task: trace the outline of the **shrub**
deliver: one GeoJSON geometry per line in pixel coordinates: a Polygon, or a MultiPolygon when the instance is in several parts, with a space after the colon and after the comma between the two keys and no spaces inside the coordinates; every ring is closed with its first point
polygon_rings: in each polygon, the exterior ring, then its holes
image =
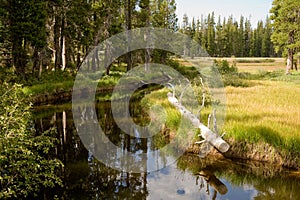
{"type": "Polygon", "coordinates": [[[35,132],[30,123],[30,112],[31,104],[24,99],[24,95],[21,91],[21,85],[10,85],[4,82],[0,87],[0,95],[1,99],[0,106],[0,179],[0,199],[11,199],[9,198],[20,199],[29,198],[38,195],[45,188],[53,187],[58,184],[61,185],[62,183],[61,179],[56,174],[56,170],[62,167],[62,163],[55,159],[50,158],[47,156],[50,150],[54,147],[55,143],[50,131],[44,133],[43,135],[35,136],[35,132]]]}
{"type": "Polygon", "coordinates": [[[234,65],[230,66],[228,61],[226,60],[215,60],[215,64],[219,71],[222,75],[226,74],[237,73],[238,71],[236,66],[234,65]]]}
{"type": "Polygon", "coordinates": [[[246,81],[244,76],[246,75],[238,73],[238,70],[234,63],[231,67],[229,63],[227,60],[215,60],[215,64],[219,72],[222,76],[224,86],[243,87],[247,87],[249,86],[249,82],[246,81]]]}

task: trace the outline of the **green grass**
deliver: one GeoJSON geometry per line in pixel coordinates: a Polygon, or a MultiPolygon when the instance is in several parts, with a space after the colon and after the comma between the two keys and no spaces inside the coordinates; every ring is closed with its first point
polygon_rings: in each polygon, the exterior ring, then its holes
{"type": "MultiPolygon", "coordinates": [[[[245,141],[249,143],[267,143],[271,145],[282,152],[300,154],[300,72],[293,71],[291,75],[285,75],[283,59],[276,59],[276,65],[269,60],[261,59],[261,63],[254,61],[250,61],[241,67],[237,64],[238,72],[236,73],[223,74],[223,79],[226,86],[227,105],[226,118],[223,130],[227,133],[226,138],[232,138],[238,141],[245,141]],[[265,70],[269,65],[271,69],[265,70]],[[258,67],[260,63],[263,67],[258,67]],[[247,70],[243,67],[247,65],[247,70]]],[[[168,125],[174,129],[179,122],[176,114],[171,114],[168,118],[168,125]]],[[[210,108],[205,108],[202,113],[203,122],[206,123],[207,116],[211,110],[210,108]]],[[[162,99],[155,103],[167,105],[162,99]]],[[[178,69],[184,70],[185,66],[181,66],[178,69]]],[[[185,67],[191,69],[190,64],[185,67]]],[[[174,109],[168,107],[166,109],[174,109]]],[[[180,62],[183,65],[186,63],[180,62]]],[[[172,112],[176,113],[176,110],[172,112]]],[[[159,94],[154,95],[159,96],[159,94]]]]}
{"type": "Polygon", "coordinates": [[[154,91],[147,95],[142,99],[141,103],[142,107],[144,107],[148,109],[152,106],[155,105],[159,105],[163,107],[167,116],[166,121],[166,126],[171,129],[176,131],[179,125],[181,116],[179,112],[173,107],[172,106],[167,99],[167,93],[170,92],[166,89],[162,89],[160,90],[154,91]]]}
{"type": "Polygon", "coordinates": [[[74,82],[72,81],[62,81],[64,82],[52,83],[46,83],[30,86],[25,86],[23,89],[24,94],[26,95],[30,95],[32,96],[40,94],[54,94],[59,92],[63,92],[70,91],[73,86],[74,82]]]}
{"type": "Polygon", "coordinates": [[[25,95],[29,95],[33,96],[41,94],[54,94],[60,92],[70,91],[73,86],[74,80],[74,74],[70,73],[66,71],[59,71],[53,72],[55,71],[51,71],[44,73],[40,79],[37,78],[33,76],[28,76],[27,81],[23,83],[24,87],[23,86],[23,91],[25,95]]]}
{"type": "MultiPolygon", "coordinates": [[[[27,81],[22,84],[24,85],[23,90],[24,94],[29,96],[33,96],[45,94],[50,95],[54,95],[61,92],[71,92],[74,84],[75,78],[75,74],[65,71],[59,71],[55,72],[49,71],[42,75],[41,79],[37,79],[36,77],[32,76],[28,77],[27,81]]],[[[97,81],[98,83],[98,87],[107,87],[116,85],[119,79],[125,72],[119,71],[111,71],[109,76],[105,75],[102,75],[103,72],[94,73],[89,76],[90,80],[97,81]],[[101,76],[103,77],[99,80],[96,79],[101,76]]],[[[86,77],[82,79],[88,79],[86,77]]]]}
{"type": "Polygon", "coordinates": [[[266,58],[260,59],[253,59],[249,58],[251,59],[236,59],[236,62],[239,63],[271,63],[275,62],[275,59],[266,58]]]}
{"type": "MultiPolygon", "coordinates": [[[[265,142],[283,151],[290,152],[300,153],[300,76],[300,72],[294,72],[290,75],[285,75],[284,70],[284,63],[283,59],[274,59],[264,58],[245,59],[243,57],[242,62],[237,62],[237,67],[238,71],[223,75],[223,80],[226,86],[227,104],[226,120],[223,129],[227,133],[226,137],[234,139],[238,141],[246,141],[250,143],[265,142]]],[[[33,80],[22,89],[27,94],[35,95],[38,94],[52,94],[61,91],[71,91],[73,85],[74,75],[67,72],[51,73],[44,74],[41,80],[33,80]]],[[[166,97],[168,90],[163,89],[150,92],[142,101],[143,106],[148,107],[152,104],[164,106],[167,115],[166,126],[176,132],[180,121],[180,115],[178,111],[170,105],[166,97]]],[[[197,76],[196,68],[190,65],[185,66],[186,62],[181,61],[171,63],[172,66],[191,80],[197,76]]],[[[125,71],[111,70],[111,76],[104,76],[98,84],[98,87],[114,86],[125,71]]],[[[202,120],[206,124],[208,114],[211,112],[211,108],[205,108],[202,112],[202,120]]],[[[105,94],[103,98],[109,99],[110,95],[105,94]]],[[[234,58],[228,58],[229,63],[234,58]]]]}
{"type": "Polygon", "coordinates": [[[299,114],[300,106],[300,90],[298,82],[288,81],[260,80],[255,82],[255,86],[246,88],[226,87],[227,101],[227,115],[224,130],[228,133],[227,137],[232,137],[238,140],[245,140],[254,143],[262,141],[270,144],[277,148],[300,153],[300,112],[299,114]]]}

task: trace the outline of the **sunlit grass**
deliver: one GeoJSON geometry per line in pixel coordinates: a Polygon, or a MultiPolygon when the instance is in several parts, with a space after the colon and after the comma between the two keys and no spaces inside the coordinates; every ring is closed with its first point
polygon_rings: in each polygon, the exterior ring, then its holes
{"type": "Polygon", "coordinates": [[[245,88],[226,87],[227,101],[227,115],[224,130],[228,133],[227,137],[232,137],[238,140],[244,140],[255,143],[260,141],[268,143],[278,148],[300,152],[300,89],[298,84],[292,82],[272,81],[256,81],[256,86],[245,88]]]}
{"type": "MultiPolygon", "coordinates": [[[[72,92],[74,84],[75,76],[67,72],[50,72],[46,74],[39,80],[33,78],[29,82],[24,85],[23,90],[24,94],[33,96],[45,94],[50,95],[54,95],[61,92],[72,92]]],[[[111,71],[110,76],[102,75],[102,72],[93,73],[88,76],[90,77],[82,77],[82,81],[86,81],[88,84],[92,81],[98,82],[98,87],[101,88],[112,86],[116,85],[120,78],[124,73],[124,72],[115,71],[111,71]],[[99,76],[101,78],[98,80],[99,76]]]]}
{"type": "MultiPolygon", "coordinates": [[[[237,63],[238,70],[246,73],[237,74],[238,79],[246,83],[245,86],[240,84],[233,84],[226,87],[227,107],[225,123],[223,129],[227,134],[226,139],[232,138],[236,141],[246,141],[250,143],[267,143],[279,150],[285,152],[300,153],[300,72],[293,71],[291,75],[287,76],[284,71],[284,60],[276,57],[274,62],[261,62],[237,63]]],[[[206,124],[208,115],[211,111],[210,107],[202,110],[201,121],[206,124]]],[[[175,129],[177,121],[176,122],[177,115],[174,115],[169,118],[168,124],[175,129]]],[[[169,110],[168,105],[165,101],[158,101],[156,103],[166,105],[169,110]]],[[[232,82],[237,82],[236,78],[231,76],[232,82]]],[[[154,95],[159,96],[159,91],[154,95]]]]}
{"type": "Polygon", "coordinates": [[[165,123],[167,127],[173,130],[176,130],[178,127],[181,119],[181,115],[169,102],[167,98],[167,93],[170,92],[166,89],[162,89],[160,90],[154,91],[147,95],[143,98],[141,103],[144,108],[145,106],[148,110],[151,106],[155,105],[159,105],[162,106],[166,114],[166,121],[165,123]]]}
{"type": "MultiPolygon", "coordinates": [[[[271,59],[275,61],[274,62],[251,62],[251,61],[248,57],[249,62],[238,62],[237,60],[237,65],[236,65],[239,71],[242,72],[259,73],[263,71],[268,71],[268,72],[280,70],[285,70],[285,62],[283,58],[273,58],[271,59]]],[[[259,60],[259,58],[255,58],[255,60],[259,60]]],[[[244,61],[247,61],[247,59],[244,59],[244,61]]],[[[266,57],[265,61],[267,59],[266,57]]],[[[263,61],[263,57],[262,60],[263,61]]]]}
{"type": "Polygon", "coordinates": [[[65,92],[70,91],[73,86],[74,82],[72,81],[65,81],[63,82],[51,83],[46,83],[38,84],[31,86],[27,86],[23,88],[23,91],[25,95],[31,95],[46,94],[50,94],[60,92],[65,92]]]}

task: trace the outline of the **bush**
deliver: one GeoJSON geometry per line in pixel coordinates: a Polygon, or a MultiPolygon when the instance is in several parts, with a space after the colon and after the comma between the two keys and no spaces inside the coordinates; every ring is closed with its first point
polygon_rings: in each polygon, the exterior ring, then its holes
{"type": "Polygon", "coordinates": [[[236,66],[234,65],[230,66],[228,61],[226,60],[215,60],[215,63],[218,69],[219,73],[223,74],[222,75],[226,74],[237,73],[238,71],[236,66]]]}
{"type": "Polygon", "coordinates": [[[234,64],[230,66],[229,62],[226,60],[215,60],[215,64],[219,72],[222,76],[224,86],[243,87],[248,87],[250,83],[245,80],[245,75],[243,74],[238,73],[238,69],[237,68],[234,64]]]}
{"type": "Polygon", "coordinates": [[[10,199],[8,198],[20,199],[29,198],[38,195],[44,189],[58,185],[56,184],[62,185],[62,181],[56,174],[56,170],[62,168],[62,162],[47,156],[50,150],[54,147],[56,140],[50,136],[51,132],[46,132],[40,136],[35,136],[35,132],[30,123],[30,114],[31,104],[24,99],[24,95],[21,91],[21,85],[10,85],[4,82],[0,87],[0,95],[1,99],[0,106],[0,153],[0,199],[10,199]]]}

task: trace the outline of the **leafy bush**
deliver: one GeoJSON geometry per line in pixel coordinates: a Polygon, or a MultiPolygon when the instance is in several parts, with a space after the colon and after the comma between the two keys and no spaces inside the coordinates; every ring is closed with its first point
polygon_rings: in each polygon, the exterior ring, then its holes
{"type": "Polygon", "coordinates": [[[239,73],[237,68],[234,64],[230,66],[229,62],[226,60],[215,60],[215,64],[219,72],[222,76],[224,86],[243,87],[248,87],[249,85],[249,84],[245,79],[244,75],[239,73]]]}
{"type": "Polygon", "coordinates": [[[226,60],[215,60],[215,63],[219,71],[222,75],[227,74],[233,73],[237,73],[238,71],[236,66],[234,65],[230,66],[228,61],[226,60]]]}
{"type": "Polygon", "coordinates": [[[62,167],[62,162],[47,156],[50,151],[54,146],[56,141],[51,135],[51,131],[45,132],[43,135],[35,136],[35,132],[30,123],[30,112],[31,104],[24,99],[24,95],[21,91],[21,85],[10,85],[4,82],[0,87],[0,95],[1,99],[0,106],[0,179],[0,199],[7,199],[11,198],[20,199],[29,198],[38,195],[43,189],[56,186],[54,185],[62,185],[62,181],[56,174],[57,170],[62,167]]]}

